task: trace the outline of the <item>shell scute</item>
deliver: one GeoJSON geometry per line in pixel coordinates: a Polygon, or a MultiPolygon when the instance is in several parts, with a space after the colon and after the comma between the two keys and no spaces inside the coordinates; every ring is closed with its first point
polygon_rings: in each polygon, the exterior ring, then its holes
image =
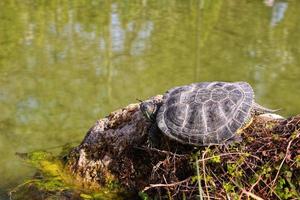
{"type": "Polygon", "coordinates": [[[224,115],[228,116],[231,115],[231,114],[235,109],[237,105],[233,103],[230,99],[226,98],[228,99],[226,99],[220,103],[221,105],[221,107],[223,110],[224,115]]]}
{"type": "Polygon", "coordinates": [[[184,94],[183,92],[180,98],[180,102],[184,104],[190,104],[194,102],[195,102],[196,93],[192,92],[185,92],[184,94]]]}
{"type": "Polygon", "coordinates": [[[232,121],[228,123],[228,126],[232,133],[233,132],[234,132],[240,128],[242,124],[234,120],[232,120],[232,121]]]}
{"type": "Polygon", "coordinates": [[[205,136],[201,134],[202,135],[196,135],[192,134],[194,135],[190,135],[188,138],[189,143],[192,144],[196,144],[203,145],[204,138],[205,136]]]}
{"type": "Polygon", "coordinates": [[[202,103],[211,99],[211,91],[207,89],[200,89],[197,91],[196,98],[196,102],[201,103],[202,103]]]}
{"type": "Polygon", "coordinates": [[[211,93],[212,97],[212,100],[215,101],[220,101],[226,98],[227,96],[228,98],[228,92],[226,90],[219,88],[212,90],[212,95],[211,93]]]}
{"type": "Polygon", "coordinates": [[[192,103],[189,107],[189,108],[187,112],[185,124],[184,123],[183,128],[188,129],[185,131],[198,132],[203,131],[204,128],[203,123],[198,123],[203,121],[202,111],[202,107],[203,105],[199,103],[192,103]]]}
{"type": "Polygon", "coordinates": [[[226,120],[221,114],[220,107],[218,103],[211,101],[209,101],[205,103],[204,112],[205,117],[206,115],[206,124],[207,132],[209,133],[215,131],[220,127],[224,125],[224,122],[226,122],[226,120]]]}
{"type": "Polygon", "coordinates": [[[235,86],[231,84],[224,86],[225,89],[229,91],[236,89],[236,86],[235,86]]]}
{"type": "Polygon", "coordinates": [[[227,140],[225,139],[232,138],[230,137],[234,134],[226,125],[223,130],[223,131],[218,133],[219,137],[218,136],[219,142],[220,144],[221,142],[227,140]]]}
{"type": "MultiPolygon", "coordinates": [[[[244,102],[246,103],[242,103],[241,108],[242,111],[247,113],[250,109],[252,105],[249,104],[247,103],[249,102],[244,102]]],[[[252,102],[250,103],[252,104],[252,102]]]]}
{"type": "Polygon", "coordinates": [[[171,105],[175,104],[180,103],[180,94],[175,95],[171,96],[167,99],[166,99],[165,103],[171,106],[171,105]]]}
{"type": "Polygon", "coordinates": [[[204,144],[218,144],[219,142],[218,134],[217,132],[213,132],[210,134],[206,134],[204,138],[204,144]]]}
{"type": "Polygon", "coordinates": [[[184,122],[186,113],[187,113],[187,108],[188,106],[184,104],[175,104],[177,105],[173,105],[169,107],[168,107],[165,113],[165,117],[164,119],[167,126],[173,128],[171,129],[180,130],[180,128],[184,122]],[[176,128],[178,127],[179,129],[176,128]]]}
{"type": "Polygon", "coordinates": [[[233,102],[236,104],[239,104],[240,101],[242,101],[244,95],[243,94],[240,90],[234,89],[236,90],[234,90],[229,93],[229,97],[232,101],[233,102]]]}
{"type": "Polygon", "coordinates": [[[245,121],[246,118],[247,120],[247,113],[241,112],[237,112],[234,118],[235,118],[235,121],[236,119],[239,123],[243,124],[245,121]]]}

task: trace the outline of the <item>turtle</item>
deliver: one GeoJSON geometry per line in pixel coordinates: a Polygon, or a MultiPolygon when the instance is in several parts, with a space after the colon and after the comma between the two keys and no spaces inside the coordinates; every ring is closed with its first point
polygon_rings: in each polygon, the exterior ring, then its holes
{"type": "Polygon", "coordinates": [[[204,146],[225,144],[229,141],[236,141],[240,138],[238,133],[250,124],[254,115],[269,113],[274,113],[274,110],[263,107],[254,101],[254,93],[250,84],[246,82],[226,82],[217,81],[213,82],[202,82],[171,88],[164,94],[161,103],[156,103],[152,101],[143,101],[140,105],[140,109],[144,116],[159,128],[162,133],[172,139],[184,144],[190,144],[196,146],[204,146]]]}

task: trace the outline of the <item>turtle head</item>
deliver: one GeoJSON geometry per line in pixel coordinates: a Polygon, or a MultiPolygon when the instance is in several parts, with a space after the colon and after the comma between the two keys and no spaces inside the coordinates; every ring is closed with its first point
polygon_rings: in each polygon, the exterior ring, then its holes
{"type": "Polygon", "coordinates": [[[141,111],[145,117],[151,121],[151,122],[155,122],[156,118],[156,113],[157,115],[158,108],[157,104],[156,104],[153,102],[147,101],[143,101],[145,102],[141,102],[140,107],[141,111]]]}

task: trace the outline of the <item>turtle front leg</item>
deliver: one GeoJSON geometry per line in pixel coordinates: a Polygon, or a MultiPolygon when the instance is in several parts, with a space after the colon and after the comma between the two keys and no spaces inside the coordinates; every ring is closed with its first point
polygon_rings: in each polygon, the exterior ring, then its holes
{"type": "Polygon", "coordinates": [[[151,147],[159,147],[161,143],[161,137],[162,137],[159,127],[158,128],[157,123],[153,123],[150,127],[148,131],[148,145],[151,147]]]}

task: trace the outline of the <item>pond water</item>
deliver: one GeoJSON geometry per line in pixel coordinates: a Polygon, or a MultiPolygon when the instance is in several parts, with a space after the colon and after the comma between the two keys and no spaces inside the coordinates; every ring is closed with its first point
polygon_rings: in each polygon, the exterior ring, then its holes
{"type": "Polygon", "coordinates": [[[89,128],[97,119],[103,117],[112,111],[133,102],[161,93],[174,86],[197,82],[218,80],[227,81],[248,81],[254,88],[257,101],[264,106],[272,108],[281,108],[280,114],[287,116],[300,113],[300,11],[300,1],[294,0],[285,1],[267,0],[256,1],[188,0],[183,1],[165,0],[129,0],[112,1],[81,0],[75,1],[63,0],[43,1],[26,0],[22,1],[12,0],[0,0],[0,133],[0,199],[6,199],[7,191],[31,176],[34,170],[15,157],[15,152],[27,152],[39,149],[54,149],[67,143],[78,144],[89,128]]]}

